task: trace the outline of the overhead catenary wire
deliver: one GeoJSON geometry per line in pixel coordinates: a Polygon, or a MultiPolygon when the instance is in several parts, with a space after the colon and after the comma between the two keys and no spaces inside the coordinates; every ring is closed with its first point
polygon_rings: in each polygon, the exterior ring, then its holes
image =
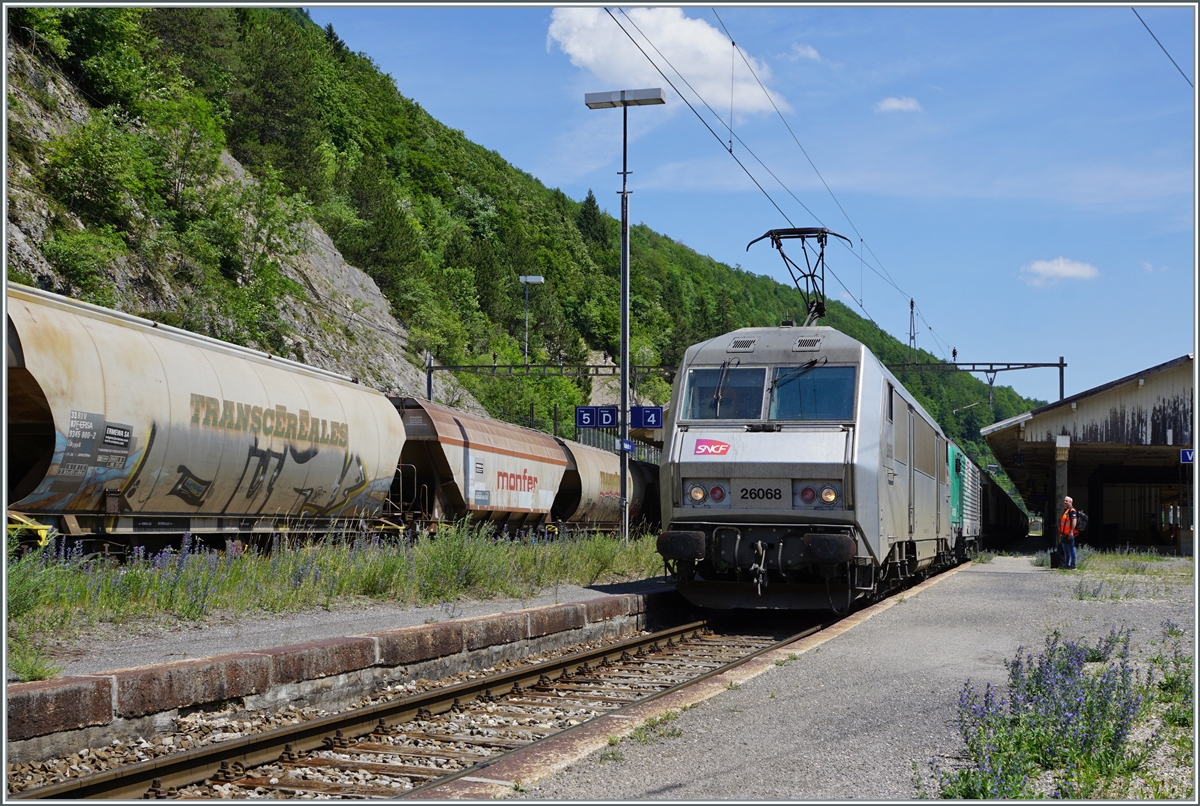
{"type": "MultiPolygon", "coordinates": [[[[689,108],[724,148],[721,138],[703,118],[669,78],[648,55],[638,42],[624,28],[608,8],[606,6],[605,10],[622,31],[647,59],[650,63],[689,108]]],[[[784,219],[794,226],[788,216],[737,157],[730,152],[732,157],[751,180],[767,198],[784,219]]]]}
{"type": "Polygon", "coordinates": [[[1157,37],[1141,17],[1133,6],[1132,10],[1160,48],[1176,68],[1188,84],[1194,89],[1194,84],[1187,76],[1162,44],[1157,37]]]}
{"type": "MultiPolygon", "coordinates": [[[[686,97],[613,14],[609,9],[604,9],[643,55],[720,144],[725,151],[725,143],[686,97]]],[[[688,82],[686,78],[658,49],[649,38],[623,10],[619,9],[622,14],[663,60],[671,68],[696,96],[716,119],[720,120],[721,116],[717,114],[699,92],[688,82]]],[[[820,218],[801,201],[787,187],[754,153],[738,135],[730,133],[760,165],[805,211],[820,223],[820,218]]],[[[730,155],[786,221],[794,228],[795,224],[758,180],[730,149],[730,155]]],[[[848,297],[853,300],[871,323],[882,330],[878,324],[863,305],[858,303],[853,293],[833,270],[826,264],[828,271],[845,291],[848,297]]]]}
{"type": "MultiPolygon", "coordinates": [[[[912,296],[899,287],[886,268],[870,246],[865,244],[865,240],[836,195],[832,190],[788,123],[764,85],[746,56],[736,45],[733,36],[715,8],[711,8],[714,15],[730,40],[731,44],[738,53],[765,96],[808,162],[855,233],[860,239],[860,266],[862,259],[861,245],[865,247],[872,255],[879,267],[884,272],[883,276],[868,263],[873,272],[890,285],[905,299],[912,299],[912,296]]],[[[946,345],[937,335],[928,321],[920,311],[918,306],[917,314],[938,343],[942,345],[944,354],[946,345]]],[[[840,245],[853,253],[852,246],[839,241],[840,245]]],[[[812,215],[818,222],[825,226],[817,216],[812,215]]]]}
{"type": "MultiPolygon", "coordinates": [[[[743,52],[734,43],[735,48],[769,102],[808,162],[855,233],[865,244],[865,240],[844,208],[803,146],[761,81],[753,67],[743,52]]],[[[884,279],[906,298],[910,296],[899,287],[870,247],[866,245],[867,250],[871,252],[880,268],[887,276],[880,279],[884,279]]],[[[732,35],[714,7],[713,12],[733,44],[732,35]]],[[[843,247],[847,246],[843,243],[843,247]]]]}
{"type": "MultiPolygon", "coordinates": [[[[724,121],[701,94],[695,89],[687,79],[654,44],[629,16],[622,10],[622,14],[637,31],[645,38],[647,42],[670,68],[677,74],[682,82],[695,94],[697,98],[721,124],[722,126],[726,125],[724,121]]],[[[780,185],[807,213],[824,226],[817,215],[790,191],[787,187],[753,151],[741,138],[730,131],[731,140],[736,139],[746,152],[757,161],[762,168],[780,185]]],[[[695,114],[695,110],[685,96],[677,90],[673,83],[672,87],[680,97],[692,110],[695,114]]],[[[659,73],[670,83],[670,79],[665,76],[662,72],[647,55],[647,58],[659,73]]],[[[788,222],[790,224],[794,225],[790,218],[780,210],[781,213],[788,222]]],[[[622,30],[632,39],[632,38],[622,26],[622,30]]],[[[732,155],[732,150],[728,149],[730,152],[732,155]]],[[[775,209],[779,209],[777,204],[775,209]]],[[[719,135],[717,138],[720,143],[719,135]]],[[[646,55],[643,49],[643,55],[646,55]]],[[[700,121],[704,122],[702,117],[700,121]]],[[[709,127],[710,132],[713,130],[709,127]]],[[[638,43],[634,42],[635,46],[638,43]]],[[[724,141],[722,145],[724,148],[724,141]]],[[[766,193],[765,189],[763,192],[766,193]]],[[[715,137],[715,132],[713,132],[715,137]]],[[[739,165],[741,164],[739,160],[739,165]]],[[[769,199],[769,194],[767,194],[769,199]]]]}

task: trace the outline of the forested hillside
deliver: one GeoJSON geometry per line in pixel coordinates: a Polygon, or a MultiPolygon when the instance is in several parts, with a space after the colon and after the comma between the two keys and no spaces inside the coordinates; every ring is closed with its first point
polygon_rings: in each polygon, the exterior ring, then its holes
{"type": "MultiPolygon", "coordinates": [[[[300,222],[315,220],[349,262],[371,275],[405,330],[408,355],[419,364],[427,351],[444,363],[520,363],[524,326],[521,274],[543,274],[547,284],[530,297],[530,361],[586,363],[589,350],[615,353],[618,343],[618,223],[600,211],[593,196],[573,201],[432,118],[364,54],[350,52],[332,28],[320,29],[300,9],[144,8],[9,9],[9,33],[16,43],[69,78],[90,99],[86,117],[46,143],[9,126],[9,149],[26,163],[49,208],[48,225],[36,247],[58,274],[56,289],[109,306],[130,308],[113,266],[135,264],[188,290],[188,304],[176,310],[132,311],[213,336],[287,355],[297,353],[283,310],[290,299],[313,293],[280,274],[279,260],[302,247],[300,222]],[[227,151],[257,179],[250,185],[229,181],[220,156],[227,151]]],[[[738,327],[771,325],[804,309],[796,290],[708,259],[663,235],[638,225],[631,235],[632,354],[635,364],[674,364],[688,344],[738,327]]],[[[1037,406],[1005,386],[995,389],[995,405],[952,411],[987,398],[987,385],[968,375],[917,374],[902,378],[949,434],[982,463],[990,458],[978,428],[1037,406]]],[[[524,421],[531,402],[543,416],[556,402],[565,411],[587,400],[589,382],[560,379],[500,380],[464,375],[460,380],[497,417],[524,421]]],[[[903,361],[908,348],[835,301],[825,322],[865,342],[885,361],[903,361]]],[[[644,383],[639,392],[664,402],[670,390],[661,381],[644,383]]],[[[31,283],[35,278],[10,272],[9,279],[31,283]]],[[[37,99],[52,109],[55,97],[37,99]]]]}

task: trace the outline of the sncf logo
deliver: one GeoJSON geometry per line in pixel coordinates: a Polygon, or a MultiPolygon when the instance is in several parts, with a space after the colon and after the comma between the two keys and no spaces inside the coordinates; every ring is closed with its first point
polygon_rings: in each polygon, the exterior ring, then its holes
{"type": "Polygon", "coordinates": [[[709,439],[697,439],[694,450],[694,455],[718,455],[722,456],[728,453],[731,446],[727,443],[721,441],[709,439]]]}

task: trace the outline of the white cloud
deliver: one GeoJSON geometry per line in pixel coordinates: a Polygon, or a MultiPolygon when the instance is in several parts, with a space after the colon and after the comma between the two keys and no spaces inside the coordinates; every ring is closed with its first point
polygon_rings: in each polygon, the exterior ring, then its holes
{"type": "MultiPolygon", "coordinates": [[[[719,109],[729,103],[731,46],[725,35],[703,20],[688,18],[680,8],[635,8],[627,11],[628,19],[618,11],[614,15],[656,63],[683,89],[673,71],[662,61],[664,56],[710,104],[719,109]]],[[[590,72],[604,83],[597,90],[662,86],[665,81],[603,8],[571,8],[554,8],[547,36],[547,49],[553,42],[568,56],[572,64],[590,72]]],[[[737,114],[773,112],[773,107],[739,55],[734,66],[734,109],[737,114]]],[[[767,64],[743,52],[759,78],[767,86],[772,71],[767,64]]],[[[771,92],[771,97],[782,112],[791,109],[779,94],[771,92]]]]}
{"type": "Polygon", "coordinates": [[[1152,263],[1146,261],[1142,261],[1141,264],[1142,267],[1145,272],[1152,272],[1154,268],[1152,263]]]}
{"type": "Polygon", "coordinates": [[[1097,268],[1089,264],[1068,259],[1061,256],[1052,260],[1038,260],[1023,266],[1020,273],[1022,277],[1028,285],[1038,287],[1056,283],[1059,279],[1068,279],[1091,280],[1098,276],[1099,272],[1097,268]]]}
{"type": "Polygon", "coordinates": [[[804,45],[797,43],[793,43],[792,48],[792,52],[789,58],[793,61],[802,58],[820,62],[821,58],[816,49],[809,45],[804,45]]]}
{"type": "Polygon", "coordinates": [[[897,111],[906,112],[916,112],[923,111],[921,106],[916,99],[909,97],[889,97],[877,103],[874,108],[876,112],[893,112],[897,111]]]}

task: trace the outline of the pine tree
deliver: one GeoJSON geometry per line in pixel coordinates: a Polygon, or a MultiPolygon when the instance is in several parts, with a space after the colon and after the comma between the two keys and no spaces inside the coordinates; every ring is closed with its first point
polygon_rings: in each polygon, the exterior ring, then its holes
{"type": "Polygon", "coordinates": [[[591,188],[586,196],[576,220],[577,227],[585,242],[603,248],[608,248],[608,225],[591,188]]]}

